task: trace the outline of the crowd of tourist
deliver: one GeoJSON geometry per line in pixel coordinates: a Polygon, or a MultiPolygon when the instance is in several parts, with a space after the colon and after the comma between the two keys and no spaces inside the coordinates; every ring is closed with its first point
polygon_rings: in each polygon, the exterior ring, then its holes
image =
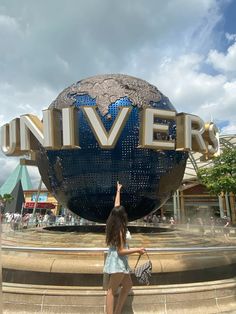
{"type": "Polygon", "coordinates": [[[70,213],[69,213],[65,215],[64,214],[56,216],[53,212],[48,212],[44,214],[38,213],[37,212],[34,216],[32,213],[26,213],[22,214],[18,213],[11,213],[7,212],[1,216],[1,219],[2,223],[8,224],[12,230],[16,230],[25,229],[29,227],[45,227],[55,225],[77,225],[86,224],[89,222],[84,219],[76,216],[70,213]]]}
{"type": "Polygon", "coordinates": [[[214,216],[204,218],[200,217],[187,217],[184,222],[182,221],[178,221],[177,217],[172,216],[168,217],[154,214],[145,216],[143,220],[145,225],[152,224],[153,226],[166,225],[173,229],[176,227],[182,228],[185,224],[187,231],[191,232],[195,230],[202,236],[209,235],[215,237],[217,233],[223,234],[225,242],[229,240],[230,230],[232,226],[230,218],[226,216],[222,217],[212,217],[214,216]]]}
{"type": "MultiPolygon", "coordinates": [[[[197,230],[201,236],[209,235],[215,237],[217,233],[223,234],[225,241],[229,241],[231,222],[229,218],[225,216],[223,218],[217,217],[210,217],[206,218],[198,217],[191,218],[187,217],[185,222],[179,222],[177,218],[173,216],[167,217],[164,215],[158,215],[154,213],[145,217],[137,222],[146,225],[144,226],[151,225],[155,227],[162,226],[169,226],[171,230],[180,227],[186,226],[187,231],[191,232],[197,230]]],[[[12,230],[18,230],[25,229],[29,227],[45,227],[55,225],[85,225],[94,224],[94,223],[71,213],[64,214],[56,216],[52,211],[49,211],[44,214],[38,213],[33,214],[27,212],[22,215],[19,213],[6,213],[1,215],[1,219],[2,223],[8,224],[12,230]]]]}

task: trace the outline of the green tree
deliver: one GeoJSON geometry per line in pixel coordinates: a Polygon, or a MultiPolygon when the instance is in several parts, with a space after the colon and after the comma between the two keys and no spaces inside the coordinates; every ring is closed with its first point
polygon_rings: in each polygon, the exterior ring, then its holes
{"type": "Polygon", "coordinates": [[[2,197],[2,195],[0,195],[0,202],[1,212],[3,213],[5,209],[6,204],[9,203],[14,199],[12,195],[10,194],[5,193],[2,197]]]}
{"type": "Polygon", "coordinates": [[[228,193],[232,192],[232,193],[236,194],[236,149],[225,149],[220,156],[216,157],[213,161],[213,165],[208,168],[200,169],[197,174],[200,181],[206,186],[210,193],[218,195],[222,193],[228,193]]]}

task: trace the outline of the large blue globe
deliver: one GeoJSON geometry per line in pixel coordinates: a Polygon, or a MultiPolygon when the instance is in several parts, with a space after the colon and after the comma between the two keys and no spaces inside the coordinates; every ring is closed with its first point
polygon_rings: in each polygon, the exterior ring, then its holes
{"type": "MultiPolygon", "coordinates": [[[[162,206],[166,201],[179,186],[182,180],[188,156],[186,152],[168,151],[160,151],[149,149],[138,148],[139,142],[140,112],[145,106],[167,110],[175,110],[169,99],[160,92],[157,88],[143,80],[126,75],[116,74],[97,76],[82,80],[65,89],[49,107],[60,109],[74,105],[78,108],[79,132],[80,149],[45,150],[42,146],[37,158],[39,170],[43,180],[49,191],[53,193],[60,203],[65,206],[73,212],[86,219],[98,222],[105,222],[114,204],[114,199],[117,181],[122,182],[121,202],[126,209],[129,221],[143,217],[162,206]],[[98,113],[107,131],[111,128],[117,115],[119,106],[132,106],[132,111],[115,147],[111,150],[101,149],[80,107],[85,106],[95,106],[98,105],[98,113]]],[[[176,138],[176,123],[169,121],[169,138],[176,138]]],[[[162,122],[159,118],[158,122],[162,122]]]]}

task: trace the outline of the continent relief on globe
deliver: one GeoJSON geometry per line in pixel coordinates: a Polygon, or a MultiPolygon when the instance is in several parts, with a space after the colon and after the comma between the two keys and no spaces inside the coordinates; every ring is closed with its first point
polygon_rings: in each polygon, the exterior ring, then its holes
{"type": "Polygon", "coordinates": [[[163,96],[156,87],[143,80],[126,75],[116,74],[109,75],[100,75],[79,81],[62,91],[56,99],[48,108],[54,108],[61,109],[73,105],[76,100],[73,96],[78,95],[88,95],[92,98],[96,99],[96,104],[100,112],[104,117],[108,112],[109,105],[124,97],[128,97],[132,103],[133,106],[137,106],[139,108],[144,108],[149,107],[151,102],[159,102],[163,96]]]}

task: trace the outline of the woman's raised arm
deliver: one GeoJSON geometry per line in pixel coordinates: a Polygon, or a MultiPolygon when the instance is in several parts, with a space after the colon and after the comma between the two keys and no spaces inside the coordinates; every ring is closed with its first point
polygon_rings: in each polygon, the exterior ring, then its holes
{"type": "Polygon", "coordinates": [[[122,186],[119,182],[118,180],[117,183],[117,187],[115,199],[114,207],[116,207],[120,206],[120,191],[122,187],[122,186]]]}

